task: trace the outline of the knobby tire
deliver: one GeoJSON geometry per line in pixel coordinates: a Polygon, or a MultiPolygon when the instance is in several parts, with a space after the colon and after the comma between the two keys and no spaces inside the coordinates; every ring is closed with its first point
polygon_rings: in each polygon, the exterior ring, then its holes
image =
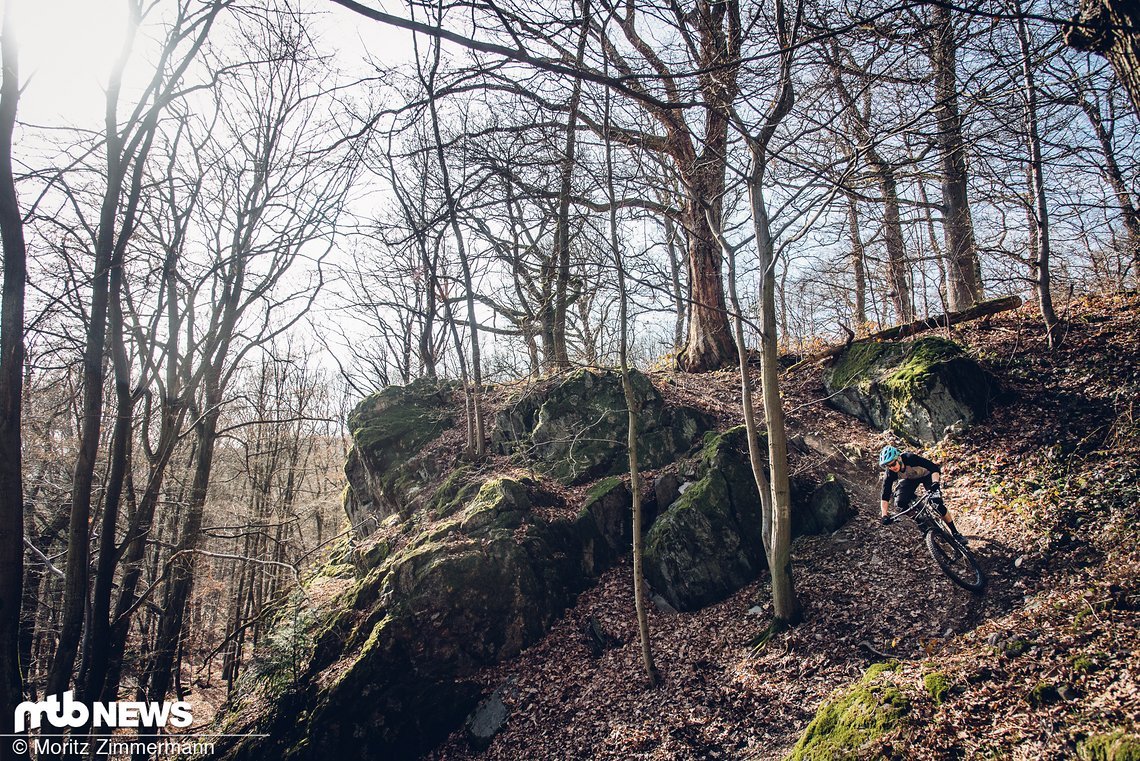
{"type": "Polygon", "coordinates": [[[982,593],[986,585],[986,577],[979,563],[970,551],[961,545],[949,534],[933,526],[925,532],[925,539],[929,552],[942,571],[956,584],[976,594],[982,593]]]}

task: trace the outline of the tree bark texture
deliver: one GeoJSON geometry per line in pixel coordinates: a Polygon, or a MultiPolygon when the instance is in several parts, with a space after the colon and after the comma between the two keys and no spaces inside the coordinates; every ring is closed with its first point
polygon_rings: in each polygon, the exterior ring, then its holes
{"type": "Polygon", "coordinates": [[[1050,262],[1051,252],[1048,209],[1043,171],[1043,160],[1037,112],[1037,92],[1031,55],[1029,33],[1024,19],[1019,18],[1017,22],[1019,43],[1021,50],[1025,104],[1026,136],[1030,151],[1029,163],[1034,230],[1036,234],[1036,250],[1031,251],[1032,271],[1039,308],[1046,330],[1047,343],[1052,348],[1058,340],[1058,319],[1052,303],[1050,262]]]}
{"type": "Polygon", "coordinates": [[[956,75],[957,41],[950,9],[940,5],[931,5],[932,33],[931,60],[934,73],[935,115],[938,127],[936,137],[940,153],[942,172],[944,248],[946,263],[946,295],[948,308],[955,311],[967,308],[981,300],[983,292],[979,259],[977,253],[968,198],[966,154],[962,131],[962,119],[959,109],[956,75]]]}
{"type": "MultiPolygon", "coordinates": [[[[22,603],[24,521],[21,440],[21,422],[24,352],[23,331],[26,270],[26,244],[13,175],[12,146],[19,94],[18,62],[8,4],[4,10],[2,49],[3,75],[0,84],[0,236],[3,246],[3,290],[0,305],[0,717],[0,732],[11,733],[15,707],[22,701],[23,686],[20,659],[20,614],[22,603]]],[[[26,754],[17,754],[7,739],[0,743],[2,758],[25,758],[26,754]]]]}
{"type": "Polygon", "coordinates": [[[1136,114],[1140,117],[1140,7],[1132,0],[1080,0],[1078,14],[1066,30],[1066,42],[1075,49],[1101,55],[1107,58],[1128,95],[1136,114]]]}
{"type": "Polygon", "coordinates": [[[856,332],[867,324],[866,301],[865,251],[861,236],[857,202],[854,194],[847,194],[849,232],[851,239],[851,264],[854,283],[853,317],[856,332]]]}

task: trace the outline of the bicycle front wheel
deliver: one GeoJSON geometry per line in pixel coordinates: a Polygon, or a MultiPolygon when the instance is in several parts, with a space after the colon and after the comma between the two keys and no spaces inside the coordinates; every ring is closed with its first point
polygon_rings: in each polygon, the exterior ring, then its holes
{"type": "Polygon", "coordinates": [[[929,528],[924,535],[929,552],[942,571],[956,584],[976,594],[982,593],[986,585],[986,577],[980,565],[971,552],[950,535],[936,528],[929,528]]]}

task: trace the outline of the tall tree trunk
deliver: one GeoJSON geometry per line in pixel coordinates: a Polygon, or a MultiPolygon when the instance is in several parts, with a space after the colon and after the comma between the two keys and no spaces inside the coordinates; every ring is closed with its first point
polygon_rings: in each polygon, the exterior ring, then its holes
{"type": "Polygon", "coordinates": [[[1042,154],[1037,111],[1037,90],[1035,85],[1028,28],[1023,18],[1017,19],[1017,30],[1022,60],[1024,94],[1026,106],[1026,132],[1030,153],[1029,167],[1032,180],[1031,193],[1033,198],[1034,224],[1037,240],[1037,250],[1033,252],[1035,289],[1042,318],[1045,325],[1048,345],[1054,348],[1060,339],[1057,316],[1052,303],[1050,260],[1050,241],[1048,211],[1043,172],[1042,154]]]}
{"type": "Polygon", "coordinates": [[[773,629],[799,623],[802,613],[794,588],[790,557],[791,530],[789,473],[785,419],[779,385],[778,341],[775,300],[775,251],[763,192],[764,156],[753,151],[754,166],[749,178],[749,191],[760,275],[761,345],[761,381],[769,450],[769,484],[771,491],[771,525],[765,533],[765,546],[771,578],[774,614],[773,629]]]}
{"type": "Polygon", "coordinates": [[[682,220],[688,234],[688,271],[689,293],[688,335],[684,350],[679,358],[679,367],[688,372],[698,372],[717,369],[735,358],[735,346],[729,330],[724,294],[721,254],[706,213],[719,223],[722,212],[724,185],[723,164],[705,170],[698,176],[687,180],[687,195],[682,220]]]}
{"type": "MultiPolygon", "coordinates": [[[[195,553],[200,539],[216,441],[222,394],[218,369],[212,375],[205,380],[206,389],[202,414],[195,428],[197,448],[186,514],[181,521],[179,538],[169,562],[168,576],[157,633],[145,670],[144,681],[148,701],[163,702],[171,688],[189,598],[194,578],[195,553]]],[[[140,738],[155,734],[155,728],[140,729],[140,738]]]]}
{"type": "MultiPolygon", "coordinates": [[[[18,60],[9,2],[4,8],[2,46],[2,81],[0,85],[0,236],[3,246],[3,289],[0,307],[0,718],[0,732],[11,733],[15,707],[24,699],[20,658],[20,616],[23,594],[24,524],[21,437],[21,421],[24,355],[23,331],[26,270],[26,246],[14,180],[12,157],[13,136],[19,96],[18,60]]],[[[9,738],[0,740],[1,758],[26,758],[26,753],[16,753],[9,738]]]]}
{"type": "Polygon", "coordinates": [[[956,57],[958,45],[950,9],[941,5],[930,5],[932,27],[931,58],[934,75],[935,115],[938,127],[936,138],[941,157],[946,269],[946,296],[949,311],[958,311],[968,308],[982,299],[983,292],[980,269],[968,200],[966,159],[956,77],[956,57]]]}
{"type": "Polygon", "coordinates": [[[94,472],[102,423],[104,378],[103,363],[110,295],[110,269],[117,264],[116,223],[126,178],[126,168],[116,110],[123,67],[117,67],[108,90],[105,122],[107,160],[106,176],[107,184],[101,207],[83,363],[80,445],[72,479],[66,574],[59,640],[49,673],[46,694],[62,694],[69,684],[81,636],[88,597],[89,545],[89,530],[94,472]]]}
{"type": "MultiPolygon", "coordinates": [[[[570,214],[573,173],[576,161],[577,131],[582,84],[581,79],[574,79],[568,110],[565,143],[560,172],[560,182],[554,252],[556,269],[553,318],[553,360],[550,365],[551,369],[567,368],[570,364],[567,345],[567,310],[569,298],[568,289],[570,278],[570,214]]],[[[581,28],[575,63],[580,67],[584,57],[588,37],[590,17],[589,0],[582,0],[581,28]]]]}
{"type": "Polygon", "coordinates": [[[909,279],[909,271],[901,223],[901,210],[894,167],[878,151],[874,137],[870,132],[869,115],[861,112],[843,80],[838,47],[833,44],[831,66],[834,85],[848,122],[860,143],[859,150],[866,158],[881,194],[883,206],[883,237],[887,255],[887,280],[890,290],[888,294],[893,304],[897,320],[902,324],[915,319],[909,279]]]}
{"type": "Polygon", "coordinates": [[[857,200],[854,194],[846,193],[849,233],[851,240],[851,265],[854,283],[854,306],[853,317],[854,329],[857,333],[867,325],[866,302],[865,250],[862,240],[858,215],[857,200]]]}
{"type": "Polygon", "coordinates": [[[129,372],[124,341],[121,306],[117,303],[119,286],[112,286],[112,347],[117,405],[117,413],[112,436],[110,469],[106,486],[98,556],[89,618],[80,670],[80,696],[83,701],[97,701],[102,688],[108,656],[106,649],[110,643],[110,607],[115,573],[119,557],[116,533],[123,491],[130,459],[134,402],[129,385],[129,372]]]}
{"type": "Polygon", "coordinates": [[[901,223],[901,209],[894,170],[890,164],[879,157],[875,150],[868,153],[882,197],[884,209],[883,228],[883,236],[887,254],[887,279],[891,290],[889,294],[896,313],[896,319],[901,323],[911,322],[915,317],[909,275],[909,265],[906,255],[901,223]]]}
{"type": "Polygon", "coordinates": [[[433,64],[430,72],[424,81],[428,89],[428,99],[436,156],[440,166],[443,191],[448,210],[449,221],[455,240],[464,283],[467,311],[471,340],[471,378],[473,382],[468,395],[471,411],[472,441],[468,441],[475,457],[482,458],[486,453],[486,435],[481,403],[482,385],[479,326],[478,316],[475,307],[473,275],[458,218],[458,204],[451,183],[440,130],[435,87],[435,80],[440,60],[440,42],[434,44],[433,64]]]}
{"type": "Polygon", "coordinates": [[[1080,0],[1078,14],[1066,31],[1066,42],[1076,49],[1101,55],[1107,58],[1129,97],[1136,114],[1140,117],[1140,9],[1133,0],[1080,0]]]}
{"type": "MultiPolygon", "coordinates": [[[[639,414],[640,408],[631,379],[628,357],[629,317],[625,274],[617,223],[617,201],[614,184],[611,142],[607,139],[605,143],[605,153],[609,202],[609,232],[611,249],[618,281],[619,301],[619,355],[623,393],[627,408],[627,440],[632,506],[633,582],[635,609],[638,626],[643,667],[649,684],[656,687],[661,681],[652,654],[646,599],[646,583],[644,578],[642,492],[638,453],[639,414]]],[[[610,105],[607,92],[605,103],[605,118],[608,125],[610,105]]]]}

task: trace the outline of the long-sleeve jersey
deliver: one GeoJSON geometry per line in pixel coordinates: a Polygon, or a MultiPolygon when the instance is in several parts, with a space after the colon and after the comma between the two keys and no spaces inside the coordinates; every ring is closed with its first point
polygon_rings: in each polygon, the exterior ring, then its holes
{"type": "Polygon", "coordinates": [[[940,473],[940,465],[913,453],[903,453],[899,456],[902,461],[902,467],[896,472],[887,469],[882,488],[881,499],[885,501],[889,500],[895,483],[900,478],[911,480],[919,480],[924,479],[934,473],[940,473]]]}

